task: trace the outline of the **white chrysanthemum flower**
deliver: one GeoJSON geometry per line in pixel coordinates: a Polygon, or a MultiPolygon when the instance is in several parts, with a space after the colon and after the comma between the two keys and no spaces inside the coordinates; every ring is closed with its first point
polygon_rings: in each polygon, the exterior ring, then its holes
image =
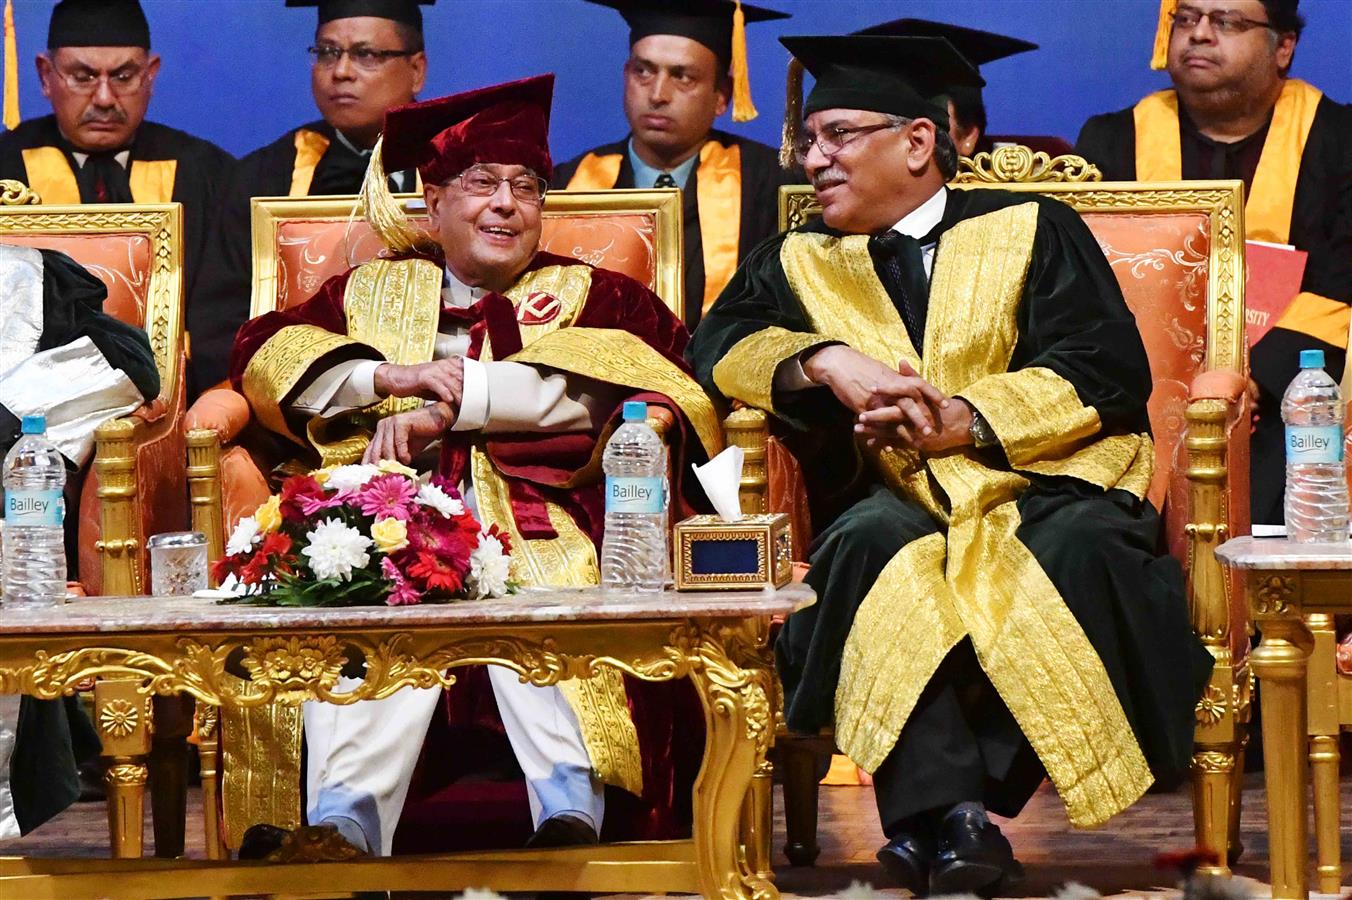
{"type": "Polygon", "coordinates": [[[470,558],[470,578],[474,586],[474,599],[481,599],[487,597],[501,597],[507,595],[511,561],[499,539],[494,535],[485,532],[480,534],[479,543],[470,558]]]}
{"type": "Polygon", "coordinates": [[[230,537],[226,547],[226,556],[233,556],[248,551],[261,540],[260,527],[256,518],[249,516],[240,519],[230,537]]]}
{"type": "Polygon", "coordinates": [[[339,466],[333,469],[324,485],[325,489],[339,491],[353,491],[358,490],[374,477],[382,473],[376,465],[362,464],[339,466]]]}
{"type": "Polygon", "coordinates": [[[450,496],[438,486],[428,483],[420,484],[415,500],[417,504],[434,509],[445,517],[450,518],[464,514],[464,504],[458,499],[450,496]]]}
{"type": "Polygon", "coordinates": [[[372,545],[372,540],[362,534],[355,528],[346,525],[337,519],[326,519],[315,527],[307,537],[308,545],[302,552],[309,560],[310,567],[318,579],[338,578],[345,581],[350,580],[353,569],[367,566],[370,557],[368,551],[372,545]]]}

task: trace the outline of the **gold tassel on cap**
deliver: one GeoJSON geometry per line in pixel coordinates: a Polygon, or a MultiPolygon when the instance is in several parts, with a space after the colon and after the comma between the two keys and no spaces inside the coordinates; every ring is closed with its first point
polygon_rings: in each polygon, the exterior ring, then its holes
{"type": "Polygon", "coordinates": [[[750,89],[745,24],[745,16],[740,0],[735,0],[736,4],[733,17],[731,75],[733,80],[733,121],[738,123],[754,120],[758,114],[753,102],[750,89]]]}
{"type": "Polygon", "coordinates": [[[7,129],[13,129],[21,123],[19,100],[19,64],[17,52],[17,40],[13,14],[12,0],[6,0],[4,11],[4,70],[3,93],[3,123],[7,129]]]}
{"type": "Polygon", "coordinates": [[[388,177],[383,164],[383,134],[375,144],[360,191],[357,205],[354,209],[353,216],[361,215],[388,248],[398,253],[425,252],[436,249],[435,245],[426,234],[418,230],[404,213],[402,209],[389,190],[388,177]]]}
{"type": "Polygon", "coordinates": [[[1161,0],[1153,51],[1150,64],[1152,69],[1159,70],[1166,68],[1172,27],[1172,17],[1177,8],[1178,0],[1161,0]]]}
{"type": "Polygon", "coordinates": [[[802,111],[803,99],[802,95],[804,67],[797,58],[791,57],[788,65],[786,91],[785,112],[779,158],[780,167],[787,170],[796,167],[795,150],[802,133],[802,111]]]}

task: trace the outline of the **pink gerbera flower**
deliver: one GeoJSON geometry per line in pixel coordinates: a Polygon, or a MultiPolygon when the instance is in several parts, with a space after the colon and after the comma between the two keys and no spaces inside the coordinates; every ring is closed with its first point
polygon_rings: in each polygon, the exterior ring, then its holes
{"type": "Polygon", "coordinates": [[[396,564],[388,556],[381,559],[381,572],[391,581],[391,589],[386,601],[389,606],[418,604],[422,598],[420,592],[403,575],[396,564]]]}
{"type": "Polygon", "coordinates": [[[370,480],[351,498],[351,502],[364,514],[378,519],[393,518],[406,521],[410,519],[414,508],[413,500],[418,490],[414,482],[402,475],[393,473],[378,476],[370,480]]]}

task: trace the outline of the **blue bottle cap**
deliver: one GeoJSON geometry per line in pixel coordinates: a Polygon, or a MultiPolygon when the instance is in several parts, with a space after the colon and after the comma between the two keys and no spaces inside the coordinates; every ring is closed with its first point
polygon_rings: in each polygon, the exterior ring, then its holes
{"type": "Polygon", "coordinates": [[[1320,349],[1309,349],[1300,351],[1299,358],[1299,364],[1301,369],[1316,368],[1323,368],[1325,365],[1325,358],[1324,351],[1320,349]]]}
{"type": "Polygon", "coordinates": [[[647,420],[647,403],[640,401],[626,401],[623,405],[622,412],[623,422],[642,422],[647,420]]]}
{"type": "Polygon", "coordinates": [[[34,434],[44,434],[46,429],[45,414],[23,415],[21,422],[21,433],[25,435],[34,434]]]}

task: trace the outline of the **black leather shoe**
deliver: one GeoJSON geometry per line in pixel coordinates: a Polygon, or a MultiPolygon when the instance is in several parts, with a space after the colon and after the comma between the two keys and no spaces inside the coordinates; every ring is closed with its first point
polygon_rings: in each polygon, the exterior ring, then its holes
{"type": "Polygon", "coordinates": [[[877,852],[876,857],[887,876],[897,886],[907,890],[916,898],[928,896],[930,871],[935,852],[934,841],[927,836],[899,833],[877,852]]]}
{"type": "Polygon", "coordinates": [[[930,883],[930,891],[936,895],[969,893],[989,897],[1016,885],[1023,880],[1023,869],[1014,857],[1011,846],[996,825],[988,821],[983,813],[975,810],[961,810],[948,813],[940,825],[938,852],[934,860],[930,883]]]}
{"type": "Polygon", "coordinates": [[[249,827],[242,836],[237,853],[240,860],[263,860],[280,848],[287,837],[291,834],[289,830],[272,825],[260,823],[249,827]]]}
{"type": "Polygon", "coordinates": [[[543,848],[591,845],[599,844],[599,838],[593,826],[583,818],[567,813],[561,813],[544,821],[526,843],[526,848],[543,848]]]}

